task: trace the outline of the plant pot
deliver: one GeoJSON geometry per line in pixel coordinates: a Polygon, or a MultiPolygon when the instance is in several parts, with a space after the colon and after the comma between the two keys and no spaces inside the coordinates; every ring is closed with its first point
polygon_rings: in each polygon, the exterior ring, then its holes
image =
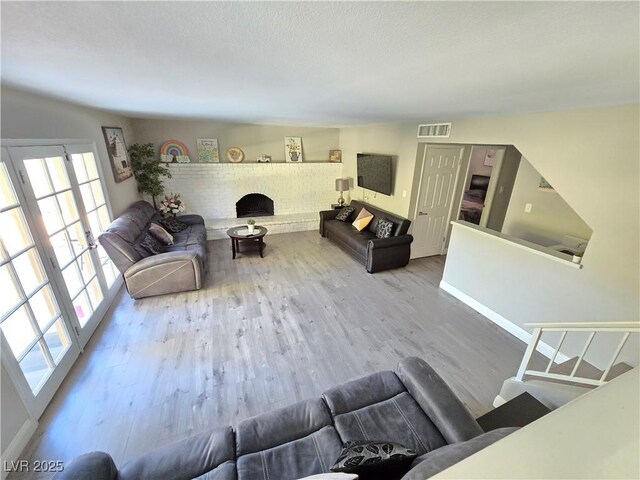
{"type": "Polygon", "coordinates": [[[250,234],[253,234],[254,233],[255,225],[247,225],[248,230],[250,234]]]}
{"type": "Polygon", "coordinates": [[[580,264],[581,262],[582,256],[577,255],[573,255],[572,259],[573,263],[580,264]]]}

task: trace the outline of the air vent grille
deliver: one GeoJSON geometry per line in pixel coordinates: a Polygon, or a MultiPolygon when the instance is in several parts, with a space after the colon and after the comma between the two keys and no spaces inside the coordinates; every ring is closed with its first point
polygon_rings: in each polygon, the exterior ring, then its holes
{"type": "Polygon", "coordinates": [[[419,125],[418,132],[418,138],[447,138],[450,136],[451,128],[452,123],[439,123],[437,124],[427,124],[419,125]]]}

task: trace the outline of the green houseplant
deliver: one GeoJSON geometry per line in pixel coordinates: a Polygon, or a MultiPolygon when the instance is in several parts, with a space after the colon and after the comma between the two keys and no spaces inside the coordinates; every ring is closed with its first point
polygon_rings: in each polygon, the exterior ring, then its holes
{"type": "Polygon", "coordinates": [[[254,232],[255,224],[256,223],[254,219],[250,218],[249,220],[248,218],[247,224],[249,233],[251,234],[254,232]]]}
{"type": "Polygon", "coordinates": [[[156,160],[155,157],[155,149],[153,143],[141,144],[135,143],[128,148],[129,155],[133,172],[138,185],[138,191],[142,194],[152,196],[153,204],[157,209],[156,201],[156,197],[162,195],[164,191],[163,177],[171,178],[171,173],[167,165],[156,160]]]}

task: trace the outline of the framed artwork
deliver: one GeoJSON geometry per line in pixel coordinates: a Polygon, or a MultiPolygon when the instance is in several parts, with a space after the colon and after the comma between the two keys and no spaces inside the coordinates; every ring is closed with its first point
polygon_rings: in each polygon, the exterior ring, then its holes
{"type": "Polygon", "coordinates": [[[540,191],[552,192],[555,191],[554,189],[544,177],[541,177],[538,188],[539,192],[540,191]]]}
{"type": "Polygon", "coordinates": [[[121,127],[102,127],[104,137],[108,154],[114,177],[115,182],[119,183],[133,176],[131,165],[128,154],[123,131],[121,127]]]}
{"type": "Polygon", "coordinates": [[[484,166],[489,166],[493,167],[494,165],[496,155],[496,151],[495,149],[491,149],[486,151],[486,153],[484,161],[484,166]]]}
{"type": "Polygon", "coordinates": [[[178,163],[190,163],[190,161],[187,148],[184,143],[177,140],[168,140],[161,145],[160,150],[160,157],[162,162],[169,163],[175,162],[178,163]]]}
{"type": "Polygon", "coordinates": [[[197,153],[198,161],[204,163],[220,163],[218,140],[216,139],[197,139],[197,153]]]}
{"type": "Polygon", "coordinates": [[[342,154],[341,150],[330,150],[329,153],[329,160],[330,162],[341,163],[342,159],[342,157],[341,159],[342,154]]]}
{"type": "Polygon", "coordinates": [[[286,162],[302,162],[302,146],[301,137],[285,137],[285,156],[286,162]]]}

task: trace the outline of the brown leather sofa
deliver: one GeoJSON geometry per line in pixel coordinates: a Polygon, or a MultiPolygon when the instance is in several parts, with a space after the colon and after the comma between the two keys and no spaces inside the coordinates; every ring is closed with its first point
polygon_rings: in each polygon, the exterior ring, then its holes
{"type": "Polygon", "coordinates": [[[340,210],[329,210],[320,212],[320,221],[319,232],[323,237],[327,237],[364,264],[369,273],[406,266],[410,258],[410,246],[413,240],[413,236],[407,233],[411,222],[407,219],[385,211],[368,204],[353,200],[350,205],[356,208],[347,221],[343,222],[335,219],[340,210]],[[351,225],[363,207],[375,216],[367,227],[360,232],[351,225]],[[384,217],[395,224],[390,238],[376,238],[376,232],[378,221],[384,217]]]}
{"type": "Polygon", "coordinates": [[[203,218],[198,215],[184,215],[177,218],[187,225],[187,229],[173,235],[175,244],[165,247],[166,251],[152,256],[139,245],[148,229],[151,222],[159,219],[158,214],[152,205],[145,201],[138,201],[112,222],[100,236],[98,240],[116,266],[123,275],[126,287],[131,297],[137,299],[152,296],[200,289],[203,283],[206,263],[206,231],[203,218]]]}

